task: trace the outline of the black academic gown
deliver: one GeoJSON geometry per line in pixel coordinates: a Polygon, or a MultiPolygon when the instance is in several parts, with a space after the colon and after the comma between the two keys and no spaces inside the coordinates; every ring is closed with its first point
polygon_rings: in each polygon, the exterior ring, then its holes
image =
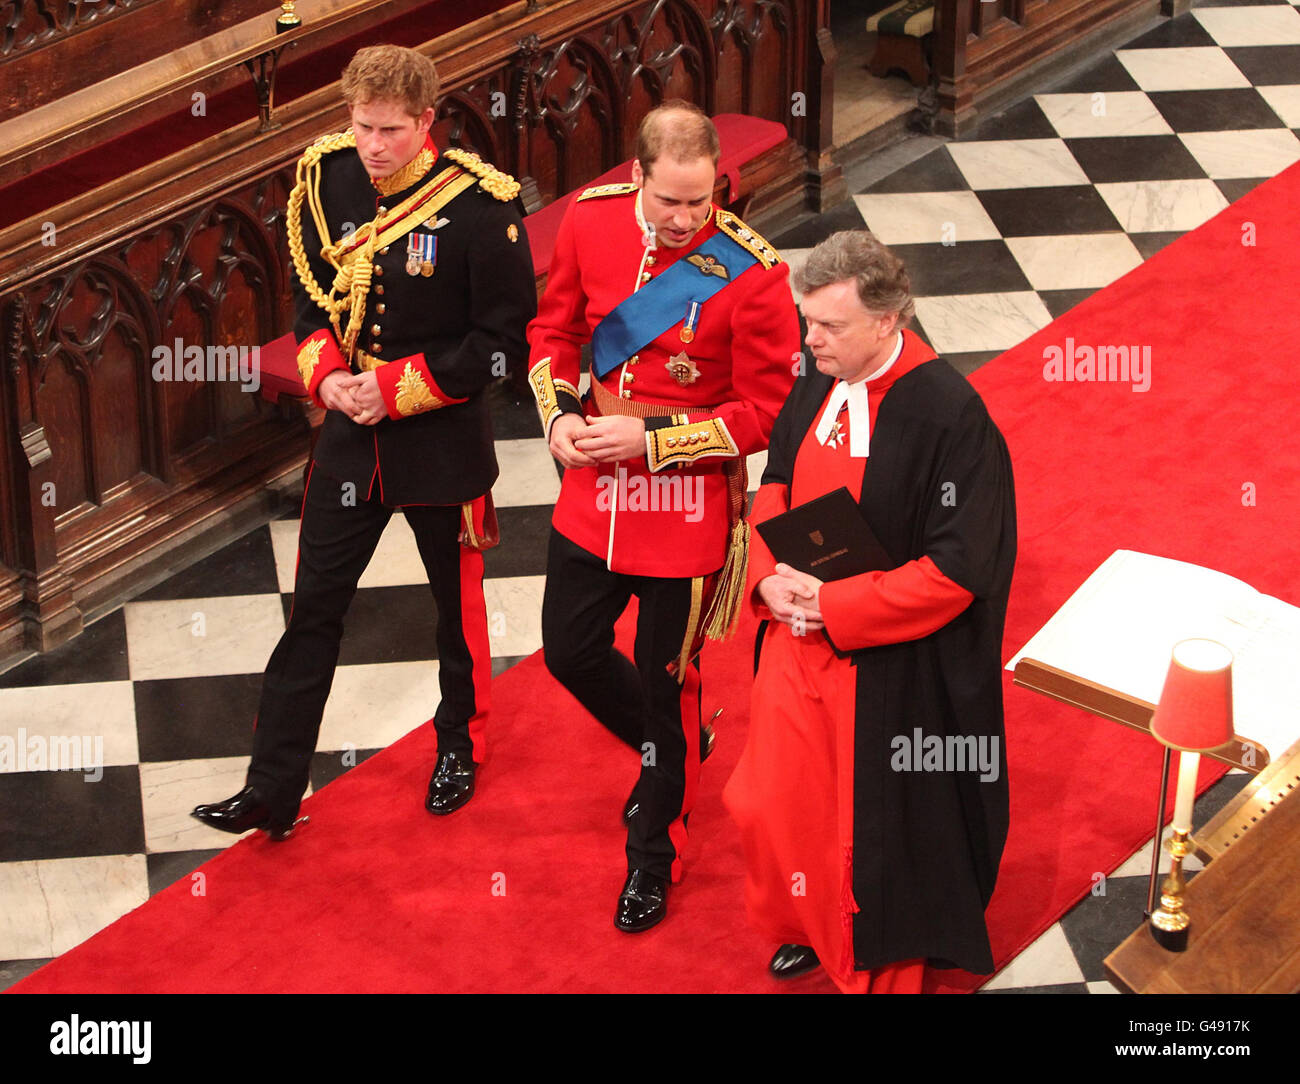
{"type": "MultiPolygon", "coordinates": [[[[856,673],[853,891],[860,910],[852,923],[857,970],[923,957],[931,967],[990,973],[994,966],[983,914],[993,890],[1008,825],[1008,792],[1003,721],[1001,644],[1016,547],[1013,474],[1005,442],[970,383],[938,358],[900,377],[880,404],[859,499],[863,515],[896,565],[928,555],[942,573],[976,597],[956,619],[921,640],[868,648],[850,653],[856,673]],[[998,740],[997,780],[982,783],[979,771],[895,771],[896,736],[912,736],[918,727],[925,736],[968,735],[998,740]]],[[[814,371],[800,378],[775,425],[763,482],[790,485],[795,457],[834,380],[814,371]]]]}

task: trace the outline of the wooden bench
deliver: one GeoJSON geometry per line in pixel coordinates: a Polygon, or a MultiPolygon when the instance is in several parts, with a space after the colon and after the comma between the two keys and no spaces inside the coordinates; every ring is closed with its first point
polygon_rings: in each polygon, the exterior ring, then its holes
{"type": "Polygon", "coordinates": [[[934,0],[901,0],[867,19],[867,31],[878,33],[877,45],[869,66],[870,74],[883,78],[893,71],[901,71],[915,86],[924,87],[930,82],[930,54],[934,20],[934,0]]]}

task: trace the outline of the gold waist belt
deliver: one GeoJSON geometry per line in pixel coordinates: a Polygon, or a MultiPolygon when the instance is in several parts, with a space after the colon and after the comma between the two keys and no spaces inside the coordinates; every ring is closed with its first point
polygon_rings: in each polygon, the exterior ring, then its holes
{"type": "Polygon", "coordinates": [[[641,418],[662,417],[693,412],[714,410],[711,406],[699,404],[671,403],[626,399],[614,394],[593,378],[591,382],[591,390],[594,403],[601,415],[621,415],[641,418]]]}
{"type": "Polygon", "coordinates": [[[358,347],[355,351],[355,356],[358,366],[362,372],[367,372],[372,371],[387,363],[387,359],[378,358],[365,352],[358,347]]]}

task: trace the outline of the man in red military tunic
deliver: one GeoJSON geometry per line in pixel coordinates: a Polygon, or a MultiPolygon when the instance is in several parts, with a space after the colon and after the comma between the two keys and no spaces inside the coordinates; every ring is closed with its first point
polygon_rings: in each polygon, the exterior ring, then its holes
{"type": "Polygon", "coordinates": [[[669,882],[679,878],[687,824],[711,732],[701,726],[698,654],[703,630],[724,636],[744,579],[744,457],[763,448],[798,364],[798,325],[784,264],[763,238],[711,201],[719,152],[716,129],[698,107],[675,101],[650,112],[641,125],[632,183],[588,188],[569,209],[560,227],[546,292],[529,332],[530,377],[552,453],[566,469],[553,520],[543,612],[543,643],[548,668],[590,712],[641,757],[640,775],[625,808],[627,875],[614,922],[627,933],[647,929],[664,917],[669,882]],[[613,624],[634,594],[639,604],[635,662],[615,650],[613,624]],[[584,402],[578,393],[581,347],[592,344],[591,391],[584,402]]]}
{"type": "Polygon", "coordinates": [[[796,279],[817,371],[800,377],[773,430],[768,464],[751,516],[755,525],[845,486],[888,558],[883,567],[826,583],[777,560],[755,532],[747,585],[763,624],[747,745],[723,796],[740,829],[747,862],[746,903],[752,924],[781,944],[769,967],[781,979],[821,966],[845,992],[920,992],[925,965],[987,973],[994,966],[984,919],[1007,831],[1008,803],[1002,708],[1001,640],[1016,547],[1013,481],[1007,447],[974,388],[903,325],[913,312],[907,270],[872,234],[837,233],[812,251],[796,279]]]}

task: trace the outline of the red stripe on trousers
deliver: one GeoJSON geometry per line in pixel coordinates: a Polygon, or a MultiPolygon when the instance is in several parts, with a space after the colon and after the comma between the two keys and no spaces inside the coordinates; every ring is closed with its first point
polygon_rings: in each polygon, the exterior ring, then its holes
{"type": "Polygon", "coordinates": [[[668,832],[675,854],[670,871],[671,881],[676,884],[682,876],[682,858],[688,837],[685,819],[693,809],[697,794],[701,767],[699,757],[699,705],[700,683],[699,673],[695,666],[688,664],[679,699],[679,714],[686,746],[683,794],[681,812],[669,825],[668,832]]]}

